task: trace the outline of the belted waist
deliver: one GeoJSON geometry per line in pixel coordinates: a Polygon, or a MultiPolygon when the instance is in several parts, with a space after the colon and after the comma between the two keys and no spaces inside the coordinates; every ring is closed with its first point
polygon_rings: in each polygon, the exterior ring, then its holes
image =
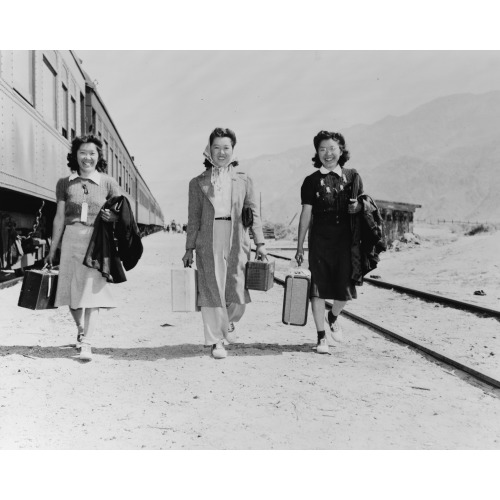
{"type": "Polygon", "coordinates": [[[214,221],[215,220],[222,220],[231,221],[231,217],[229,216],[225,217],[215,217],[214,221]]]}
{"type": "Polygon", "coordinates": [[[88,223],[77,220],[73,221],[71,221],[65,224],[68,225],[75,225],[77,224],[86,226],[91,227],[95,226],[94,225],[93,223],[88,223]]]}
{"type": "Polygon", "coordinates": [[[344,213],[336,211],[319,211],[317,212],[313,212],[313,223],[315,222],[331,224],[338,225],[348,223],[350,219],[348,213],[344,213]]]}

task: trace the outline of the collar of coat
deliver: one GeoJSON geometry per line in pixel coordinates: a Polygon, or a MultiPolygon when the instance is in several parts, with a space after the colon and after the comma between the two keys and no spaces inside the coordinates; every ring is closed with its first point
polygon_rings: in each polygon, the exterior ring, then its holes
{"type": "MultiPolygon", "coordinates": [[[[207,169],[197,177],[198,183],[202,191],[208,198],[213,205],[214,202],[214,190],[213,186],[211,182],[211,169],[207,169]]],[[[232,175],[232,179],[233,183],[244,179],[246,172],[242,170],[238,167],[234,167],[232,175]]]]}

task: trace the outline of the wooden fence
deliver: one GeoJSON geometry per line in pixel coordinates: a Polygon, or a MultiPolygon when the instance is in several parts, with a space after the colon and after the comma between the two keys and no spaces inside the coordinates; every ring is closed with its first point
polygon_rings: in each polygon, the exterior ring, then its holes
{"type": "Polygon", "coordinates": [[[479,225],[492,226],[496,228],[496,229],[500,228],[500,222],[476,221],[468,221],[440,219],[439,218],[435,219],[427,218],[425,219],[415,219],[413,223],[425,223],[434,225],[439,224],[450,224],[469,225],[473,225],[477,226],[479,225]]]}

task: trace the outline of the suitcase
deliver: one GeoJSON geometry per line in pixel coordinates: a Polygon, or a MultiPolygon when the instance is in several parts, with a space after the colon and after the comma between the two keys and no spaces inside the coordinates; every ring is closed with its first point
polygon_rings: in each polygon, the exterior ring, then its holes
{"type": "Polygon", "coordinates": [[[197,304],[197,297],[198,293],[197,286],[197,270],[193,268],[188,267],[181,269],[171,269],[171,276],[172,308],[173,312],[192,312],[199,311],[200,309],[197,304]]]}
{"type": "Polygon", "coordinates": [[[291,269],[285,280],[282,318],[282,322],[287,325],[306,326],[307,320],[310,288],[311,282],[310,275],[310,271],[299,268],[291,269]]]}
{"type": "Polygon", "coordinates": [[[245,275],[245,288],[251,290],[267,291],[274,286],[274,281],[275,261],[270,262],[259,260],[255,260],[246,262],[245,275]]]}
{"type": "Polygon", "coordinates": [[[58,274],[57,270],[42,269],[25,271],[22,287],[18,303],[18,306],[35,310],[52,309],[56,308],[54,305],[57,286],[58,274]]]}

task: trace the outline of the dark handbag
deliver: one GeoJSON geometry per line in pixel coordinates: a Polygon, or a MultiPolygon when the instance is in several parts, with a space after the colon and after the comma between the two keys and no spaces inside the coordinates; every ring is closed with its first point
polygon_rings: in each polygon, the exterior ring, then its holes
{"type": "Polygon", "coordinates": [[[242,222],[244,227],[247,228],[251,227],[253,224],[253,212],[251,208],[249,207],[244,207],[242,211],[242,222]]]}

